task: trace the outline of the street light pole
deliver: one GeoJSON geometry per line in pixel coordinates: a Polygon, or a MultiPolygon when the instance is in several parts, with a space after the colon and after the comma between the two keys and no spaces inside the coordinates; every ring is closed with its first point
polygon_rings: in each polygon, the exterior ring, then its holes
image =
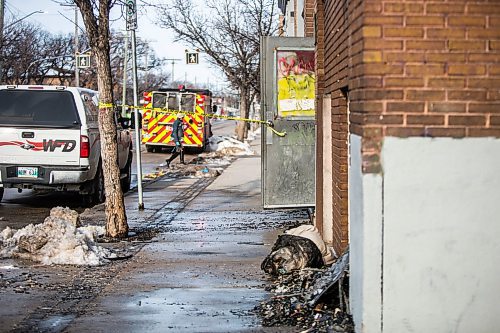
{"type": "Polygon", "coordinates": [[[70,22],[74,23],[75,27],[74,34],[74,55],[75,63],[74,61],[75,69],[74,87],[79,87],[80,85],[80,79],[78,62],[79,50],[79,37],[78,28],[79,30],[78,21],[78,7],[75,3],[73,4],[60,4],[60,6],[67,7],[73,7],[74,9],[74,19],[73,21],[60,12],[58,13],[61,15],[67,20],[70,22]]]}
{"type": "Polygon", "coordinates": [[[46,12],[39,10],[36,11],[34,11],[15,21],[10,23],[10,24],[4,27],[4,29],[10,28],[12,26],[18,23],[35,14],[42,14],[46,12]]]}

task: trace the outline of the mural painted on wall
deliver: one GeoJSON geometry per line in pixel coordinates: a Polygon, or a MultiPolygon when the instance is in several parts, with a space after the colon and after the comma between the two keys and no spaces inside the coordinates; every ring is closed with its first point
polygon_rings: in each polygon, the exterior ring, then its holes
{"type": "Polygon", "coordinates": [[[315,84],[316,78],[314,70],[315,68],[315,59],[314,50],[281,51],[277,50],[277,74],[278,96],[277,102],[278,112],[278,117],[284,118],[289,117],[314,117],[315,113],[314,103],[315,99],[315,84]]]}

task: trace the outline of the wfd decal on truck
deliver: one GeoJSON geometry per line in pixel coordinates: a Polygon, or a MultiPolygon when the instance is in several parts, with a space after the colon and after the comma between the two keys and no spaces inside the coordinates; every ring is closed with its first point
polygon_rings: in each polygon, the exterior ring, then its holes
{"type": "Polygon", "coordinates": [[[10,146],[8,145],[18,146],[23,149],[28,150],[38,151],[53,152],[58,148],[62,148],[61,152],[70,152],[75,149],[77,144],[76,140],[62,140],[58,139],[54,140],[50,139],[44,139],[43,142],[33,142],[29,141],[23,142],[18,141],[0,142],[0,146],[10,146]]]}
{"type": "Polygon", "coordinates": [[[76,146],[76,141],[74,140],[48,140],[44,139],[43,142],[43,150],[46,151],[54,152],[56,148],[62,147],[62,152],[70,152],[74,150],[76,146]]]}

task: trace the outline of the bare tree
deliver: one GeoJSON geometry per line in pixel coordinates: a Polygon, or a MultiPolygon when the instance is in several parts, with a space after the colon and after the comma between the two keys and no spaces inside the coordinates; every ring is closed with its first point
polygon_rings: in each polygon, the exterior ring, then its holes
{"type": "MultiPolygon", "coordinates": [[[[137,39],[137,44],[136,46],[137,54],[141,55],[138,60],[138,92],[148,91],[163,86],[170,81],[170,74],[165,72],[163,68],[165,60],[158,58],[147,41],[142,39],[137,39]]],[[[111,64],[114,86],[114,96],[119,96],[122,94],[123,80],[123,71],[125,67],[124,43],[127,39],[119,33],[112,33],[112,37],[110,41],[110,52],[111,64]]],[[[129,54],[127,58],[129,62],[127,65],[128,70],[132,70],[132,63],[131,46],[128,47],[129,54]]],[[[128,103],[133,103],[133,97],[132,92],[127,91],[128,103]]],[[[127,86],[132,87],[132,76],[128,75],[127,86]]]]}
{"type": "Polygon", "coordinates": [[[74,73],[74,63],[73,59],[74,51],[71,35],[53,35],[38,26],[28,22],[23,22],[8,27],[5,31],[5,36],[2,50],[3,68],[3,72],[2,76],[6,83],[14,84],[31,83],[39,84],[48,83],[53,83],[66,85],[71,83],[74,73]]]}
{"type": "Polygon", "coordinates": [[[66,85],[70,84],[74,76],[73,45],[71,35],[52,35],[44,31],[41,35],[41,40],[42,48],[40,53],[38,62],[35,66],[35,71],[32,73],[26,73],[26,81],[29,81],[29,78],[33,77],[35,83],[40,84],[46,83],[48,78],[53,78],[57,84],[66,85]]]}
{"type": "Polygon", "coordinates": [[[99,127],[101,135],[101,151],[106,197],[105,207],[106,217],[106,235],[112,237],[126,237],[128,233],[128,227],[123,194],[120,184],[120,173],[118,165],[117,146],[117,131],[114,119],[113,96],[113,88],[111,72],[109,14],[114,2],[110,0],[74,0],[82,15],[92,53],[96,60],[97,68],[97,77],[99,96],[99,127]]]}
{"type": "MultiPolygon", "coordinates": [[[[203,4],[203,11],[196,7],[192,0],[173,0],[168,4],[160,5],[158,24],[175,32],[177,40],[185,41],[194,48],[202,50],[207,56],[210,63],[220,68],[233,86],[239,90],[240,98],[240,114],[244,119],[248,117],[251,99],[254,94],[259,92],[259,65],[260,37],[274,34],[276,30],[276,0],[209,0],[203,4]]],[[[237,138],[242,141],[245,136],[246,128],[245,123],[239,122],[237,129],[237,138]]]]}
{"type": "Polygon", "coordinates": [[[41,41],[42,37],[37,26],[26,22],[22,22],[8,27],[4,32],[3,44],[1,49],[3,62],[2,71],[3,69],[2,77],[6,83],[15,84],[21,84],[27,71],[36,72],[37,66],[31,66],[31,64],[37,64],[37,61],[40,57],[41,50],[43,47],[41,41]]]}

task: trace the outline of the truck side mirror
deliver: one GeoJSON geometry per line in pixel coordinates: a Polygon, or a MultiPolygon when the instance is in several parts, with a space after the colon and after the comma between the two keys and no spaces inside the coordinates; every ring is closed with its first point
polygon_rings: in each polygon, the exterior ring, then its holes
{"type": "Polygon", "coordinates": [[[213,105],[212,108],[212,113],[215,114],[217,113],[218,107],[217,105],[213,105]]]}

